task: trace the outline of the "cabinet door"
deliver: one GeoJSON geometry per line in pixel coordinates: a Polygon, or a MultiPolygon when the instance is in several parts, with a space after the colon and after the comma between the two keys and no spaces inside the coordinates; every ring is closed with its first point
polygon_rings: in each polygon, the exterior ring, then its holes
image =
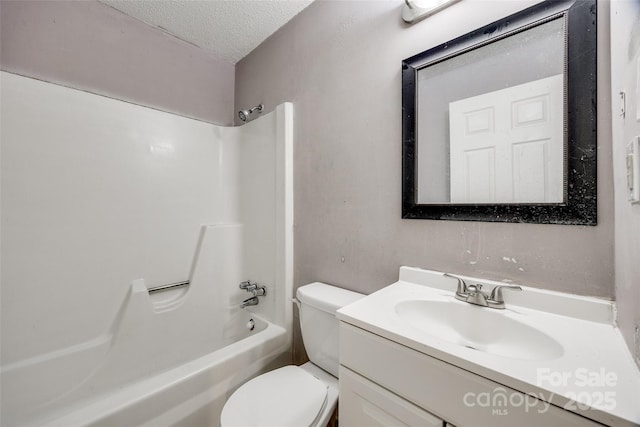
{"type": "Polygon", "coordinates": [[[403,399],[348,369],[341,365],[339,376],[340,381],[339,422],[342,427],[387,427],[400,426],[443,427],[444,424],[442,420],[403,399]]]}

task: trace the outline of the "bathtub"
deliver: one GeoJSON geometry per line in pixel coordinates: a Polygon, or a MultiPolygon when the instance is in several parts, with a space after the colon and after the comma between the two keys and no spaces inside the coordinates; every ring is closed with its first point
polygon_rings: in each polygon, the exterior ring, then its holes
{"type": "Polygon", "coordinates": [[[72,402],[55,402],[22,414],[3,413],[2,425],[7,427],[14,426],[72,427],[79,426],[112,426],[116,427],[135,426],[199,426],[218,426],[221,410],[228,396],[243,383],[261,373],[290,363],[287,334],[285,329],[262,319],[247,311],[237,318],[237,329],[228,331],[226,345],[210,353],[176,367],[130,384],[124,384],[112,390],[108,390],[96,395],[80,397],[75,396],[72,402]],[[246,327],[252,318],[256,328],[251,332],[246,327]]]}
{"type": "Polygon", "coordinates": [[[132,281],[110,326],[104,333],[85,342],[3,366],[0,375],[2,390],[1,423],[3,427],[60,426],[112,426],[116,427],[149,426],[217,426],[223,403],[233,391],[252,377],[290,362],[291,329],[275,323],[269,316],[270,303],[281,293],[272,286],[258,306],[242,309],[239,305],[248,294],[237,286],[245,278],[241,264],[243,227],[239,224],[214,224],[203,227],[193,272],[188,286],[151,294],[143,278],[132,281]]]}

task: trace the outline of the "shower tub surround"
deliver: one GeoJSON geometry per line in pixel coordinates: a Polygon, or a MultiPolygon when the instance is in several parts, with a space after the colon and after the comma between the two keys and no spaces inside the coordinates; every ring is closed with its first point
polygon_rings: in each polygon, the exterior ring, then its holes
{"type": "Polygon", "coordinates": [[[0,384],[2,389],[2,426],[179,425],[217,425],[224,400],[240,385],[253,376],[289,362],[292,309],[287,297],[292,291],[292,105],[286,103],[243,127],[227,128],[7,73],[2,71],[2,343],[0,384]],[[249,279],[268,287],[258,306],[241,309],[240,304],[248,295],[237,287],[240,282],[249,279]],[[188,279],[190,285],[152,293],[147,289],[188,279]]]}

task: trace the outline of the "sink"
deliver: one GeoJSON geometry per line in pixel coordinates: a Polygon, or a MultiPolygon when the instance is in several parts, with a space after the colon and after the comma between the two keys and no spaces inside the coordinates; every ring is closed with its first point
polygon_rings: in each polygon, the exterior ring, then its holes
{"type": "MultiPolygon", "coordinates": [[[[509,422],[500,408],[499,401],[505,398],[495,392],[499,389],[489,384],[482,387],[475,381],[452,395],[455,368],[499,384],[503,387],[534,396],[550,404],[549,409],[565,408],[583,417],[587,425],[591,419],[603,425],[640,426],[640,373],[615,322],[615,304],[611,301],[534,288],[521,284],[522,291],[504,295],[506,303],[505,309],[481,307],[456,299],[457,281],[441,272],[401,266],[398,281],[338,310],[336,314],[342,329],[341,343],[349,350],[341,351],[341,361],[356,363],[355,373],[372,376],[379,385],[396,391],[403,396],[430,396],[438,400],[440,410],[471,395],[476,397],[458,412],[465,413],[472,410],[471,406],[481,407],[492,417],[490,422],[464,422],[453,417],[456,424],[535,425],[569,425],[565,422],[509,422]],[[611,400],[594,398],[602,395],[614,396],[611,400]],[[381,366],[395,366],[394,370],[384,370],[381,366]],[[400,392],[405,386],[411,389],[400,392]]],[[[480,278],[464,277],[466,282],[480,284],[491,290],[506,283],[480,278]]],[[[531,407],[513,409],[528,416],[532,415],[531,407]]],[[[516,413],[509,408],[509,416],[516,413]]]]}
{"type": "Polygon", "coordinates": [[[476,306],[465,302],[461,302],[453,300],[404,300],[395,304],[395,312],[401,320],[407,322],[410,327],[417,329],[437,339],[475,350],[498,356],[516,359],[533,360],[550,360],[562,356],[563,348],[556,340],[535,328],[509,317],[505,311],[476,306]]]}

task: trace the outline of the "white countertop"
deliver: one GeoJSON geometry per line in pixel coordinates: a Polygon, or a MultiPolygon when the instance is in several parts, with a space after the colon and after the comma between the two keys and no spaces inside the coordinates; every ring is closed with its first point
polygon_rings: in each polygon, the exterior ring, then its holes
{"type": "MultiPolygon", "coordinates": [[[[441,272],[402,267],[399,281],[339,310],[337,314],[338,319],[501,384],[531,395],[601,423],[617,426],[640,426],[640,373],[619,331],[613,324],[614,304],[609,301],[525,287],[522,292],[505,294],[506,310],[496,310],[505,316],[531,326],[562,344],[564,354],[549,360],[526,360],[489,354],[436,338],[401,318],[395,311],[396,304],[403,301],[420,299],[452,302],[456,304],[469,304],[454,299],[456,280],[442,276],[441,272]]],[[[499,283],[481,279],[471,279],[491,286],[499,283]]],[[[478,306],[478,310],[494,310],[478,306]]]]}

